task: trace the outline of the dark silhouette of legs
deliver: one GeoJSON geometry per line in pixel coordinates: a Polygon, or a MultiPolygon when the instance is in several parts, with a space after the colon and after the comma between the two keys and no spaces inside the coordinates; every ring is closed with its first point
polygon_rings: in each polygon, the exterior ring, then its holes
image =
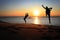
{"type": "Polygon", "coordinates": [[[49,15],[48,13],[49,23],[51,23],[50,17],[50,13],[49,15]]]}
{"type": "Polygon", "coordinates": [[[26,18],[24,18],[25,24],[26,22],[26,18]]]}

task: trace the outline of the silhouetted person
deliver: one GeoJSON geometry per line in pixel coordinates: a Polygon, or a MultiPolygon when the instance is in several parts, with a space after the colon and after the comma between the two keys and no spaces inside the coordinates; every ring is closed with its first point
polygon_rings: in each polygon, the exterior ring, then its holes
{"type": "Polygon", "coordinates": [[[51,23],[50,18],[50,12],[52,8],[48,8],[47,5],[45,8],[42,4],[42,6],[46,11],[46,17],[47,15],[49,19],[49,23],[51,23]]]}
{"type": "Polygon", "coordinates": [[[26,13],[24,18],[25,24],[26,22],[26,18],[28,17],[28,13],[26,13]]]}

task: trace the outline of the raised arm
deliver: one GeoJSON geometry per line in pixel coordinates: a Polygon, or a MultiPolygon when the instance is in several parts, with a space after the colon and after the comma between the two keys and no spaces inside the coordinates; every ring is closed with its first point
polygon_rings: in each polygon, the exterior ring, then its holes
{"type": "Polygon", "coordinates": [[[45,9],[46,9],[43,5],[41,6],[45,9]]]}
{"type": "Polygon", "coordinates": [[[52,7],[48,8],[51,9],[52,9],[52,7]]]}
{"type": "Polygon", "coordinates": [[[51,10],[52,10],[52,7],[48,8],[51,10]]]}

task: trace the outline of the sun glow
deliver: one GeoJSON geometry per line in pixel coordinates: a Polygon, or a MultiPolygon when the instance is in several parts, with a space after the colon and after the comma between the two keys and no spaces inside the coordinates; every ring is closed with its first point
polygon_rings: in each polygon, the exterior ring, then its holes
{"type": "Polygon", "coordinates": [[[40,12],[39,10],[34,10],[33,12],[34,14],[32,15],[36,16],[39,16],[40,12]]]}

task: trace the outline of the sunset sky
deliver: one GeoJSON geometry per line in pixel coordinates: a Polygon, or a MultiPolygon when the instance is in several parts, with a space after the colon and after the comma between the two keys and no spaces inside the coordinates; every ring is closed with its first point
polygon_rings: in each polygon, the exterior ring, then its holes
{"type": "Polygon", "coordinates": [[[0,0],[0,16],[24,16],[25,13],[29,13],[30,16],[45,16],[45,10],[41,5],[43,4],[46,8],[46,6],[51,7],[52,7],[51,16],[60,16],[60,0],[0,0]]]}

